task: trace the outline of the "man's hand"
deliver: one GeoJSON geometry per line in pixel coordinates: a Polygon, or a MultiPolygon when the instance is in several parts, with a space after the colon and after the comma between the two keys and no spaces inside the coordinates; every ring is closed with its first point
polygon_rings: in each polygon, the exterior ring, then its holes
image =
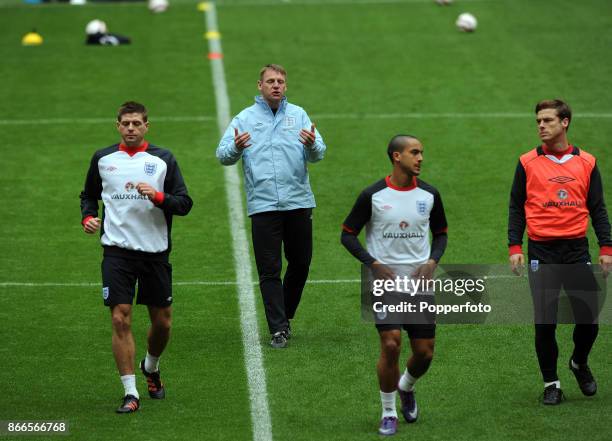
{"type": "Polygon", "coordinates": [[[249,133],[245,132],[241,134],[238,133],[238,129],[234,127],[234,142],[237,149],[241,151],[251,146],[249,142],[251,138],[249,133]]]}
{"type": "Polygon", "coordinates": [[[418,267],[412,275],[412,277],[417,278],[432,279],[436,268],[437,268],[437,262],[433,259],[429,259],[426,263],[418,267]]]}
{"type": "Polygon", "coordinates": [[[519,276],[521,275],[521,271],[524,266],[525,262],[524,256],[522,253],[518,253],[510,256],[510,259],[509,257],[512,272],[516,275],[519,276]]]}
{"type": "Polygon", "coordinates": [[[85,233],[89,234],[93,234],[97,231],[98,231],[101,226],[101,219],[92,217],[87,222],[83,224],[84,230],[85,233]]]}
{"type": "Polygon", "coordinates": [[[300,134],[300,141],[305,147],[309,148],[313,146],[316,138],[315,129],[315,125],[314,122],[311,126],[310,132],[304,129],[301,129],[300,134]]]}
{"type": "Polygon", "coordinates": [[[375,279],[394,280],[396,277],[395,273],[388,266],[377,261],[374,261],[370,267],[371,270],[375,279]]]}
{"type": "Polygon", "coordinates": [[[599,263],[601,266],[603,273],[603,278],[607,278],[609,274],[612,270],[612,256],[608,255],[600,255],[599,258],[599,263]]]}
{"type": "Polygon", "coordinates": [[[147,197],[149,200],[153,200],[157,192],[157,190],[147,183],[141,183],[143,182],[136,184],[136,189],[138,192],[140,194],[147,197]]]}

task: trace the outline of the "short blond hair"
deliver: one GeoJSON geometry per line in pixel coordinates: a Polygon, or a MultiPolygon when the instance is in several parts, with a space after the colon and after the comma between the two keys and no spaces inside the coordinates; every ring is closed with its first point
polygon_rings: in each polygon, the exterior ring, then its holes
{"type": "Polygon", "coordinates": [[[286,70],[285,71],[284,67],[278,64],[268,64],[261,68],[260,73],[260,81],[264,80],[263,79],[264,73],[268,70],[272,70],[283,75],[286,79],[287,75],[286,70]]]}

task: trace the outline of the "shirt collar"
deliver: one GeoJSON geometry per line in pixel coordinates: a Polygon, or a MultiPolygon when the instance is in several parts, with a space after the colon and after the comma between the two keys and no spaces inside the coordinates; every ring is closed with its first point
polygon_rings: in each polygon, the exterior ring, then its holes
{"type": "MultiPolygon", "coordinates": [[[[270,107],[266,100],[260,95],[256,96],[255,97],[255,102],[263,106],[267,109],[270,109],[270,111],[272,111],[270,107]]],[[[286,96],[283,96],[280,103],[276,113],[280,111],[284,110],[285,106],[286,106],[287,100],[286,96]]]]}
{"type": "Polygon", "coordinates": [[[122,143],[119,144],[119,150],[128,153],[128,155],[132,156],[139,152],[143,152],[147,149],[149,145],[148,141],[143,141],[143,142],[140,146],[134,147],[130,147],[122,143]]]}
{"type": "Polygon", "coordinates": [[[387,186],[392,189],[399,191],[409,191],[414,189],[417,185],[416,177],[414,175],[412,178],[411,182],[408,186],[404,187],[401,187],[393,185],[390,180],[391,176],[390,175],[385,178],[385,179],[387,186]]]}
{"type": "Polygon", "coordinates": [[[542,148],[543,152],[547,155],[551,155],[556,157],[559,159],[568,154],[571,154],[573,150],[573,146],[569,145],[567,149],[565,151],[559,152],[554,152],[550,151],[543,143],[542,148]]]}

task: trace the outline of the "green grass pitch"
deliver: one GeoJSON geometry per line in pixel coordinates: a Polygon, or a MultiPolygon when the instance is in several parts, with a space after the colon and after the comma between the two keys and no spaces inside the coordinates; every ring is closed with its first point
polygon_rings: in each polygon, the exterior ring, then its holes
{"type": "MultiPolygon", "coordinates": [[[[230,231],[222,168],[213,155],[219,138],[203,17],[195,2],[174,0],[166,14],[152,15],[143,3],[27,6],[17,0],[0,2],[0,324],[0,420],[68,420],[73,440],[251,440],[252,434],[237,296],[234,286],[176,285],[173,336],[161,365],[169,396],[162,403],[143,398],[140,412],[126,417],[113,414],[123,391],[111,355],[109,313],[102,305],[98,283],[101,252],[97,239],[81,233],[78,197],[92,151],[118,141],[112,118],[119,104],[128,99],[142,100],[150,109],[151,125],[148,139],[175,152],[195,203],[191,215],[174,221],[172,262],[175,282],[235,280],[230,231]],[[94,17],[106,21],[111,31],[133,37],[131,47],[85,47],[84,25],[94,17]],[[45,39],[41,47],[21,47],[21,36],[35,27],[45,39]],[[168,118],[202,116],[201,121],[168,118]],[[12,286],[9,282],[29,283],[33,286],[12,286]]],[[[391,135],[404,131],[421,136],[426,150],[422,178],[441,190],[450,227],[446,263],[505,263],[508,194],[518,156],[538,143],[532,110],[537,99],[565,97],[575,110],[569,139],[597,156],[608,199],[612,191],[612,97],[612,4],[607,0],[456,0],[451,7],[439,7],[432,1],[225,0],[216,2],[233,114],[252,102],[258,68],[273,61],[288,68],[288,98],[308,110],[329,147],[325,160],[309,168],[318,206],[315,212],[315,246],[311,280],[357,279],[360,266],[339,244],[340,226],[360,190],[390,171],[384,148],[391,135]],[[480,26],[474,34],[459,33],[453,24],[457,14],[468,11],[477,16],[480,26]],[[456,114],[485,114],[479,117],[460,117],[456,114]]],[[[560,376],[568,401],[559,407],[545,408],[537,401],[542,387],[534,351],[531,325],[494,326],[440,325],[433,367],[417,386],[421,418],[413,427],[401,424],[397,440],[607,440],[612,420],[612,326],[602,326],[590,362],[601,388],[591,400],[582,396],[565,365],[571,351],[571,328],[564,326],[558,330],[560,376]]],[[[288,351],[267,349],[265,319],[257,301],[274,440],[375,440],[380,409],[375,369],[379,343],[373,326],[360,320],[358,283],[307,284],[288,351]]],[[[134,325],[138,358],[143,355],[147,320],[144,308],[135,308],[134,325]]],[[[137,377],[140,393],[146,395],[144,379],[137,377]]],[[[597,255],[596,240],[590,235],[593,256],[597,255]]],[[[23,436],[15,439],[52,439],[23,436]]]]}

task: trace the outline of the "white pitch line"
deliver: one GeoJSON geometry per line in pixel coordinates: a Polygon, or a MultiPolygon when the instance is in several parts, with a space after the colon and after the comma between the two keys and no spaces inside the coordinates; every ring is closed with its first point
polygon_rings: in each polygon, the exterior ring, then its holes
{"type": "MultiPolygon", "coordinates": [[[[268,402],[266,378],[256,312],[255,297],[252,281],[252,274],[241,191],[241,182],[236,165],[223,167],[226,193],[228,201],[229,217],[233,226],[230,230],[232,238],[234,260],[238,286],[240,315],[246,374],[248,382],[253,441],[273,441],[272,426],[268,402]]],[[[210,60],[215,93],[219,136],[223,135],[230,122],[230,106],[222,58],[215,58],[210,60]]],[[[218,32],[215,2],[209,2],[205,14],[207,32],[218,32]]],[[[209,53],[223,54],[219,38],[209,38],[209,53]]]]}
{"type": "MultiPolygon", "coordinates": [[[[0,282],[0,288],[3,287],[101,287],[101,282],[9,282],[0,282]]],[[[173,282],[173,286],[235,286],[239,285],[239,281],[181,281],[177,282],[173,282]]],[[[306,284],[344,284],[359,283],[361,279],[322,279],[318,280],[307,280],[306,284]]],[[[260,283],[256,281],[251,281],[250,284],[254,286],[260,283]]]]}
{"type": "MultiPolygon", "coordinates": [[[[101,282],[0,282],[0,288],[5,287],[101,287],[101,282]]],[[[235,286],[240,285],[240,281],[181,281],[177,282],[173,282],[173,286],[235,286]]],[[[362,279],[317,279],[309,280],[305,283],[318,285],[331,284],[351,284],[360,283],[362,279]]],[[[518,276],[510,275],[486,275],[482,278],[489,279],[508,279],[515,278],[518,276]]],[[[249,283],[255,287],[260,282],[254,281],[245,283],[249,283]]],[[[595,274],[599,274],[597,271],[595,274]]]]}
{"type": "MultiPolygon", "coordinates": [[[[63,117],[65,118],[13,119],[0,119],[0,125],[51,125],[72,124],[76,123],[83,124],[114,124],[115,120],[112,118],[97,118],[93,117],[89,118],[69,118],[63,117]]],[[[171,122],[198,122],[215,121],[217,117],[209,116],[160,116],[150,119],[150,122],[154,124],[158,122],[162,123],[171,122]]]]}
{"type": "MultiPolygon", "coordinates": [[[[339,5],[398,4],[425,3],[429,3],[433,0],[262,0],[240,0],[229,3],[222,2],[217,6],[222,7],[249,6],[273,6],[296,5],[322,5],[335,4],[339,5]]],[[[24,9],[32,6],[30,5],[0,3],[0,9],[18,8],[24,9]]],[[[111,7],[115,8],[119,7],[128,8],[132,7],[143,8],[142,3],[120,3],[111,7]]],[[[88,2],[87,8],[107,8],[110,6],[103,3],[96,3],[88,2]]],[[[45,12],[50,11],[57,12],[69,10],[69,8],[60,8],[51,6],[47,6],[45,12]]],[[[193,4],[193,0],[172,0],[172,4],[193,4]]],[[[500,0],[462,0],[462,2],[485,2],[498,1],[500,0]]],[[[43,5],[37,5],[38,9],[47,5],[43,5]]]]}
{"type": "MultiPolygon", "coordinates": [[[[431,3],[433,0],[240,0],[229,3],[221,3],[217,6],[225,8],[227,7],[248,6],[275,6],[298,5],[302,6],[317,5],[315,6],[340,5],[354,6],[357,5],[370,5],[374,4],[378,5],[391,4],[403,4],[426,3],[431,3]]],[[[501,0],[462,0],[462,2],[486,2],[499,1],[501,0]]]]}
{"type": "MultiPolygon", "coordinates": [[[[432,112],[428,113],[416,112],[408,112],[406,113],[342,113],[320,114],[313,114],[311,119],[362,119],[366,120],[387,119],[421,119],[434,118],[457,119],[513,119],[534,118],[535,114],[529,113],[497,112],[466,113],[462,112],[446,112],[440,113],[432,112]]],[[[612,118],[612,113],[575,113],[573,117],[580,118],[603,119],[612,118]]]]}
{"type": "MultiPolygon", "coordinates": [[[[311,115],[313,120],[369,120],[392,119],[426,119],[430,118],[459,119],[522,119],[535,117],[530,113],[495,112],[487,113],[455,113],[451,112],[439,113],[432,112],[428,113],[415,112],[413,113],[324,113],[311,115]]],[[[40,125],[71,124],[77,123],[82,124],[114,124],[114,120],[110,118],[42,118],[38,119],[0,119],[0,126],[40,125]]],[[[158,123],[187,122],[207,122],[218,121],[217,116],[162,116],[150,119],[153,124],[158,123]]],[[[582,119],[612,119],[612,113],[592,113],[575,113],[574,117],[582,119]]]]}

